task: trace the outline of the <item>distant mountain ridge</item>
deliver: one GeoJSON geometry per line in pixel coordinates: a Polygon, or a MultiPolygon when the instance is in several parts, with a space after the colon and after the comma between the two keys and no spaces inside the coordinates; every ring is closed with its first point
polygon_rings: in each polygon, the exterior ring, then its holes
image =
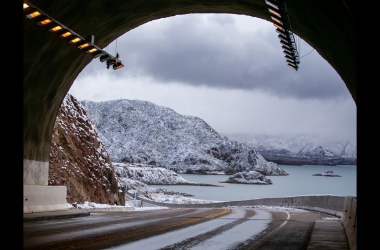
{"type": "Polygon", "coordinates": [[[233,141],[219,134],[200,118],[196,117],[181,115],[169,108],[156,105],[147,101],[121,99],[103,102],[80,101],[91,120],[94,124],[102,141],[106,147],[112,162],[129,163],[139,163],[152,165],[156,167],[162,167],[180,173],[213,174],[232,174],[247,171],[257,171],[264,175],[288,175],[277,164],[266,160],[255,149],[237,141],[233,141]]]}
{"type": "Polygon", "coordinates": [[[267,160],[275,162],[279,164],[304,165],[357,165],[357,154],[356,145],[354,145],[348,140],[339,140],[321,141],[321,139],[317,137],[308,135],[300,135],[288,137],[278,137],[263,135],[233,135],[225,135],[229,138],[246,144],[257,149],[267,160]]]}

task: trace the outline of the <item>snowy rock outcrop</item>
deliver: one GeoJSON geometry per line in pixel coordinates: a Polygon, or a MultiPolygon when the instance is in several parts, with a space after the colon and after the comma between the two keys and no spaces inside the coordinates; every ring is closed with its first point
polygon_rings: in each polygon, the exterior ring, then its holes
{"type": "Polygon", "coordinates": [[[272,181],[260,173],[255,171],[250,171],[248,172],[242,172],[236,173],[229,177],[228,179],[219,181],[221,183],[231,183],[250,184],[263,184],[265,185],[272,184],[272,181]]]}
{"type": "Polygon", "coordinates": [[[334,174],[334,172],[330,170],[327,171],[323,172],[324,173],[313,174],[313,176],[320,176],[335,177],[342,177],[339,175],[334,174]]]}
{"type": "Polygon", "coordinates": [[[127,178],[139,181],[149,185],[177,185],[196,184],[198,183],[188,181],[173,171],[158,167],[152,167],[132,164],[118,163],[113,163],[117,176],[123,178],[127,178]]]}
{"type": "Polygon", "coordinates": [[[111,101],[99,102],[85,101],[81,102],[98,131],[99,135],[107,150],[113,163],[134,163],[145,164],[168,169],[180,173],[213,174],[232,174],[247,171],[257,171],[265,175],[288,175],[275,163],[269,162],[252,147],[240,142],[230,140],[226,137],[221,136],[204,121],[197,117],[181,115],[166,107],[162,107],[146,101],[120,99],[111,101]]]}
{"type": "Polygon", "coordinates": [[[131,200],[135,198],[135,194],[137,191],[137,198],[142,198],[159,202],[173,203],[182,204],[198,204],[213,203],[218,201],[203,200],[191,198],[191,194],[184,193],[172,191],[160,188],[154,188],[150,187],[146,184],[140,181],[124,177],[120,177],[122,183],[128,186],[129,191],[127,192],[126,199],[131,200]]]}

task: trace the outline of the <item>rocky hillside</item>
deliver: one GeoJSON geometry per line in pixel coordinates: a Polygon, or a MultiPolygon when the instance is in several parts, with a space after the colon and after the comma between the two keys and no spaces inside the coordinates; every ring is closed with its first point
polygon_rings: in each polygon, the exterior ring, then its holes
{"type": "Polygon", "coordinates": [[[240,142],[230,140],[226,137],[221,136],[204,121],[197,117],[181,115],[166,107],[159,106],[147,101],[119,99],[103,102],[81,101],[86,110],[109,154],[112,162],[127,163],[140,163],[168,169],[180,173],[209,174],[231,174],[248,171],[257,171],[264,175],[288,175],[277,164],[266,160],[252,147],[240,142]]]}
{"type": "MultiPolygon", "coordinates": [[[[107,149],[100,137],[98,132],[83,105],[71,95],[67,94],[59,110],[54,127],[54,131],[51,142],[51,148],[49,164],[49,176],[48,185],[67,186],[67,202],[71,204],[82,204],[86,202],[93,202],[101,204],[124,205],[126,198],[131,198],[126,189],[138,191],[144,197],[148,199],[159,200],[165,197],[165,201],[173,199],[168,197],[190,196],[186,194],[159,189],[150,188],[147,184],[197,185],[209,185],[211,184],[189,182],[170,169],[161,168],[154,165],[136,163],[112,163],[107,149]]],[[[205,152],[222,158],[219,154],[223,155],[227,162],[236,162],[240,155],[246,154],[251,155],[250,160],[260,164],[255,165],[257,169],[270,175],[286,174],[275,164],[266,162],[260,155],[256,155],[254,151],[250,152],[242,145],[223,140],[219,147],[205,152]]],[[[172,141],[167,142],[177,148],[186,148],[190,145],[176,144],[172,141]]],[[[210,128],[206,126],[212,136],[221,137],[210,128]]],[[[193,203],[199,203],[200,201],[187,198],[186,202],[193,203]]],[[[131,139],[138,147],[145,143],[131,139]]],[[[134,159],[141,159],[138,155],[128,154],[134,159]]],[[[157,131],[161,128],[153,128],[157,136],[162,136],[157,131]]],[[[192,133],[191,127],[187,127],[188,132],[192,133]]],[[[204,139],[201,134],[197,134],[200,139],[204,139]]],[[[193,138],[192,143],[196,143],[193,138]]]]}
{"type": "Polygon", "coordinates": [[[96,130],[83,107],[74,97],[68,94],[65,98],[59,110],[54,127],[54,132],[51,142],[51,148],[49,166],[49,176],[48,185],[52,185],[67,186],[67,201],[72,204],[88,201],[104,204],[111,204],[124,205],[125,191],[116,175],[106,148],[100,140],[96,130]]]}

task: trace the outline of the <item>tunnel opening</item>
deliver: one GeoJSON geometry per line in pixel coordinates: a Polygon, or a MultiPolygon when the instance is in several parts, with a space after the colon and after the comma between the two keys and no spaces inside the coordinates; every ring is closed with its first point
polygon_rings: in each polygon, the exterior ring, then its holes
{"type": "MultiPolygon", "coordinates": [[[[42,169],[46,166],[47,152],[51,130],[42,131],[38,131],[39,123],[36,119],[30,119],[30,117],[35,117],[32,112],[45,111],[40,116],[44,124],[46,124],[43,128],[50,127],[54,123],[55,115],[60,103],[79,73],[90,61],[83,57],[75,58],[72,50],[66,49],[59,51],[55,54],[56,58],[67,57],[71,57],[70,63],[62,63],[62,60],[54,60],[53,64],[49,65],[51,70],[50,74],[56,75],[50,86],[43,83],[47,80],[42,78],[36,73],[30,72],[42,72],[41,68],[37,68],[38,63],[34,62],[35,58],[44,57],[59,47],[54,45],[48,36],[42,35],[48,39],[42,41],[50,46],[40,46],[41,50],[32,50],[33,46],[38,46],[38,42],[34,44],[30,42],[34,29],[24,21],[24,26],[29,29],[24,29],[24,45],[25,51],[30,51],[24,55],[24,94],[33,93],[42,93],[35,96],[43,96],[43,98],[31,98],[32,94],[24,98],[24,118],[29,118],[24,120],[24,172],[28,170],[28,166],[35,166],[42,169]]],[[[231,6],[227,3],[218,4],[210,3],[211,8],[207,9],[207,3],[203,6],[193,6],[187,9],[180,5],[177,11],[169,7],[160,9],[159,5],[146,7],[155,14],[149,16],[146,13],[138,17],[132,22],[125,22],[129,25],[121,25],[113,32],[105,31],[103,27],[98,27],[101,35],[95,37],[100,37],[99,44],[102,46],[106,46],[110,38],[103,35],[109,33],[117,38],[117,34],[122,34],[150,20],[179,14],[199,12],[236,13],[260,17],[267,20],[267,16],[263,14],[265,4],[260,2],[255,6],[247,6],[243,7],[238,5],[231,6]],[[251,8],[257,11],[248,10],[251,8]]],[[[88,29],[89,25],[83,25],[83,22],[77,22],[79,19],[84,20],[88,20],[93,23],[95,19],[91,14],[96,12],[99,6],[89,5],[85,14],[79,16],[77,12],[70,11],[73,6],[56,2],[54,4],[41,1],[34,1],[32,2],[49,12],[55,12],[57,19],[62,20],[75,30],[83,31],[88,29]]],[[[116,8],[114,5],[113,8],[103,8],[101,14],[106,17],[107,25],[113,25],[116,23],[124,23],[119,19],[125,19],[127,15],[118,17],[114,19],[116,8]]],[[[347,86],[353,95],[354,100],[356,100],[355,91],[355,84],[347,80],[347,76],[343,77],[347,82],[347,86]]],[[[327,57],[334,67],[339,64],[326,54],[324,50],[318,49],[326,59],[327,57]]],[[[299,6],[292,6],[293,10],[311,7],[300,4],[299,6]]],[[[132,10],[135,6],[124,6],[120,3],[120,12],[125,8],[132,10]]],[[[308,41],[315,41],[311,44],[322,46],[312,37],[308,36],[308,41]]],[[[332,4],[331,11],[339,5],[332,4]]],[[[339,12],[341,20],[345,15],[339,12]]],[[[314,6],[316,11],[319,12],[318,6],[314,6]]],[[[342,67],[338,69],[342,75],[342,67]]],[[[326,15],[326,21],[331,16],[326,15]]],[[[338,48],[344,50],[345,46],[338,48]]],[[[350,35],[353,33],[349,32],[346,34],[350,35]]],[[[346,57],[348,53],[343,53],[346,57]]],[[[354,74],[354,70],[349,72],[354,74]]],[[[347,62],[353,62],[347,59],[347,62]]]]}
{"type": "MultiPolygon", "coordinates": [[[[241,99],[249,99],[249,95],[242,97],[240,92],[232,89],[226,88],[222,91],[215,89],[214,91],[209,85],[208,87],[203,84],[196,85],[196,88],[190,88],[191,83],[186,83],[185,81],[186,90],[179,90],[177,86],[183,85],[175,78],[176,76],[168,81],[173,83],[169,85],[162,82],[163,76],[157,76],[161,83],[152,92],[153,83],[151,82],[148,84],[144,81],[133,78],[127,77],[120,81],[116,80],[115,75],[110,76],[107,81],[102,75],[102,74],[98,72],[105,72],[101,67],[100,69],[99,63],[95,61],[96,62],[91,62],[88,66],[88,72],[86,72],[86,68],[82,73],[84,73],[77,78],[83,77],[83,80],[79,79],[73,84],[72,89],[73,89],[77,86],[83,85],[83,89],[88,88],[85,92],[92,91],[89,89],[98,89],[94,88],[95,82],[99,80],[104,82],[99,85],[107,86],[107,93],[109,89],[112,93],[112,89],[119,93],[124,93],[129,92],[129,99],[152,100],[159,100],[157,99],[150,99],[140,94],[149,92],[148,89],[157,97],[160,89],[166,89],[161,92],[169,91],[170,88],[177,90],[172,92],[168,95],[162,96],[162,99],[168,100],[168,96],[175,96],[182,92],[193,98],[198,95],[198,101],[200,100],[199,95],[206,100],[202,102],[202,109],[212,106],[216,106],[226,108],[226,104],[224,107],[222,102],[218,102],[218,105],[213,105],[213,103],[206,99],[211,97],[213,91],[221,95],[228,96],[229,92],[231,96],[235,95],[230,93],[234,93],[236,96],[232,102],[228,102],[228,105],[233,105],[233,102],[240,103],[244,106],[248,107],[259,106],[263,106],[263,103],[258,103],[254,105],[247,105],[247,103],[242,103],[241,99]],[[129,90],[123,90],[119,87],[124,85],[129,90]],[[137,90],[133,90],[138,85],[143,85],[137,90]],[[193,89],[198,89],[198,92],[190,92],[195,90],[193,89]],[[112,88],[108,88],[111,83],[112,88]],[[92,79],[91,76],[95,76],[92,79]]],[[[151,22],[148,24],[143,25],[137,29],[128,32],[138,34],[139,37],[144,37],[145,43],[142,39],[131,42],[137,35],[133,36],[128,36],[128,33],[123,35],[118,38],[119,47],[124,47],[129,49],[122,52],[127,58],[127,62],[129,56],[130,60],[129,67],[133,68],[136,63],[134,60],[137,56],[136,52],[132,52],[137,50],[135,45],[140,45],[144,48],[155,47],[154,44],[160,44],[160,46],[156,46],[158,49],[162,47],[162,51],[157,52],[156,58],[148,57],[149,59],[153,61],[152,65],[157,65],[159,68],[158,61],[165,61],[167,56],[167,58],[171,59],[176,57],[173,56],[174,52],[170,53],[167,48],[170,48],[181,43],[186,45],[180,50],[185,51],[190,51],[189,54],[200,54],[193,50],[191,46],[193,44],[202,45],[199,41],[208,39],[204,36],[199,36],[198,44],[188,36],[183,38],[180,43],[178,40],[166,40],[159,34],[153,34],[151,39],[147,35],[162,24],[170,19],[176,19],[172,22],[177,24],[181,23],[180,18],[184,18],[192,16],[194,14],[188,14],[190,15],[185,15],[158,20],[151,22]],[[142,29],[147,26],[152,25],[151,30],[146,30],[145,33],[139,33],[138,30],[142,29]],[[160,25],[154,26],[154,22],[161,23],[160,25]],[[163,42],[167,41],[167,43],[163,42]]],[[[267,35],[266,39],[262,39],[264,43],[269,43],[276,49],[273,53],[268,52],[269,55],[272,55],[274,60],[274,58],[282,58],[280,57],[274,57],[273,55],[279,52],[277,55],[281,53],[278,43],[277,35],[275,32],[275,28],[273,28],[269,22],[263,20],[259,20],[272,28],[272,42],[265,41],[268,39],[269,35],[267,35]]],[[[172,68],[177,67],[175,66],[181,64],[186,64],[184,58],[190,60],[193,65],[196,65],[198,61],[203,60],[211,65],[219,65],[218,63],[211,60],[207,58],[202,60],[202,56],[196,57],[199,60],[194,60],[194,57],[186,57],[182,54],[178,57],[182,59],[178,61],[173,60],[171,64],[172,68]]],[[[214,16],[221,16],[219,23],[212,19],[212,15],[206,14],[202,14],[198,16],[203,16],[205,20],[212,20],[218,25],[223,22],[228,23],[229,17],[234,15],[229,15],[217,14],[214,16]],[[225,20],[222,18],[226,18],[225,20]]],[[[235,29],[235,33],[231,32],[234,35],[217,35],[211,40],[216,41],[229,40],[224,37],[238,37],[235,29]]],[[[181,69],[184,72],[189,69],[196,69],[191,71],[191,74],[198,74],[197,68],[189,64],[181,69]]],[[[231,117],[224,120],[233,120],[237,121],[236,124],[241,124],[245,123],[250,124],[255,123],[242,120],[237,120],[240,119],[235,117],[231,117]]],[[[248,44],[252,42],[255,38],[258,39],[253,33],[249,39],[245,38],[247,45],[240,45],[244,48],[249,48],[248,44]]],[[[184,112],[178,112],[187,115],[192,114],[187,112],[191,112],[191,108],[188,107],[194,107],[194,103],[187,104],[187,109],[183,108],[184,112]]],[[[232,44],[227,41],[225,46],[217,51],[221,54],[226,51],[228,51],[228,45],[232,44]]],[[[106,97],[102,97],[106,99],[97,99],[100,101],[104,101],[112,99],[116,100],[117,99],[124,99],[121,95],[113,98],[106,97]]],[[[242,29],[242,30],[246,29],[247,30],[254,26],[258,27],[260,25],[256,23],[251,23],[242,29]]],[[[116,45],[116,41],[112,42],[104,50],[112,50],[116,45]]],[[[306,54],[308,54],[314,50],[310,47],[305,42],[304,48],[303,49],[307,50],[306,54]]],[[[287,65],[283,65],[283,61],[280,59],[275,63],[275,67],[281,67],[287,65]]],[[[246,21],[249,19],[256,19],[251,17],[245,16],[235,16],[242,18],[246,21]]],[[[206,48],[208,49],[216,47],[216,44],[206,44],[206,48]]],[[[148,54],[152,54],[152,50],[146,49],[147,50],[146,54],[142,53],[142,58],[148,54]]],[[[170,33],[166,30],[158,30],[157,33],[162,33],[167,34],[170,33]]],[[[226,27],[220,28],[221,32],[225,32],[226,27]]],[[[197,48],[204,54],[206,53],[204,49],[197,48]]],[[[282,113],[289,112],[289,108],[283,110],[282,113]]],[[[141,162],[128,162],[131,163],[138,164],[145,163],[140,161],[141,162]]],[[[341,87],[345,85],[341,82],[337,81],[336,84],[341,84],[341,87]]],[[[168,105],[162,104],[162,100],[158,101],[163,107],[168,105]]],[[[241,131],[237,125],[234,131],[241,131]]],[[[171,106],[174,110],[178,110],[179,107],[171,106]]],[[[241,105],[239,108],[235,106],[234,110],[242,109],[241,105]]],[[[204,31],[196,34],[205,34],[208,32],[204,31]]],[[[100,96],[100,92],[96,93],[98,94],[93,93],[93,96],[97,95],[100,96]]],[[[233,113],[233,109],[225,109],[232,113],[233,113]]],[[[223,58],[230,57],[233,53],[229,54],[223,58]]],[[[79,99],[88,100],[89,98],[83,97],[79,99]]],[[[205,26],[205,23],[200,22],[199,26],[200,25],[205,26]]],[[[178,33],[177,32],[177,36],[181,37],[182,33],[178,33]]],[[[328,65],[323,59],[319,59],[324,63],[328,65]]],[[[128,67],[126,67],[124,72],[128,72],[128,67]]],[[[213,59],[216,60],[217,56],[212,56],[213,59]]],[[[282,67],[286,70],[289,71],[287,67],[282,67]]],[[[195,28],[190,32],[196,32],[195,28]]],[[[245,109],[245,113],[249,113],[249,111],[245,109]]],[[[182,101],[184,100],[184,96],[181,96],[182,101]]],[[[74,90],[73,95],[77,96],[74,90]]],[[[219,122],[213,122],[213,124],[217,124],[219,122]]],[[[123,71],[118,73],[122,75],[123,71]]],[[[228,79],[232,79],[232,77],[227,77],[228,79]]],[[[104,94],[105,94],[105,91],[100,91],[104,94]]],[[[266,103],[265,105],[270,105],[270,103],[266,103]]],[[[218,121],[222,123],[223,119],[218,121]]],[[[217,111],[215,110],[212,112],[217,113],[217,111]]],[[[210,29],[218,29],[214,27],[210,29]]],[[[220,97],[221,101],[224,97],[220,97]]],[[[239,22],[244,23],[244,20],[239,22]]],[[[157,101],[153,101],[151,102],[156,103],[157,101]]],[[[223,117],[223,114],[218,116],[223,117]]],[[[254,56],[250,58],[253,60],[254,56]]],[[[236,54],[243,54],[241,53],[235,53],[236,54]]],[[[176,34],[173,31],[172,34],[176,34]]],[[[172,35],[174,38],[176,35],[172,35]]],[[[328,70],[334,70],[329,68],[328,70]]],[[[224,112],[224,115],[228,112],[224,112]]],[[[255,99],[251,96],[250,98],[255,99]]],[[[284,122],[285,117],[283,117],[284,122]]],[[[264,53],[259,55],[266,54],[264,53]]],[[[205,46],[204,42],[203,46],[205,46]]],[[[261,62],[263,61],[261,58],[261,62]]],[[[293,121],[296,119],[295,117],[293,121]]],[[[191,22],[194,23],[195,21],[191,22]]]]}

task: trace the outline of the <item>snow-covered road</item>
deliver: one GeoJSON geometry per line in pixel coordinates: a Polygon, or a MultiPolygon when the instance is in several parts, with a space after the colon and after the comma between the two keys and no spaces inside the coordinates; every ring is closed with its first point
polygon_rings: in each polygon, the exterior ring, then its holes
{"type": "Polygon", "coordinates": [[[231,249],[236,245],[254,236],[264,230],[272,218],[271,213],[264,210],[259,210],[249,213],[243,209],[232,209],[231,213],[215,219],[174,231],[133,242],[116,247],[108,248],[114,250],[128,250],[155,249],[202,249],[214,250],[231,249]]]}
{"type": "Polygon", "coordinates": [[[282,250],[305,249],[309,243],[311,234],[316,220],[326,220],[322,214],[317,212],[286,208],[278,209],[274,207],[270,208],[237,207],[219,208],[169,208],[150,211],[145,208],[124,212],[93,212],[90,216],[60,219],[24,222],[24,236],[23,241],[25,250],[52,250],[77,249],[146,250],[197,250],[201,249],[214,250],[232,250],[265,249],[282,250]]]}

